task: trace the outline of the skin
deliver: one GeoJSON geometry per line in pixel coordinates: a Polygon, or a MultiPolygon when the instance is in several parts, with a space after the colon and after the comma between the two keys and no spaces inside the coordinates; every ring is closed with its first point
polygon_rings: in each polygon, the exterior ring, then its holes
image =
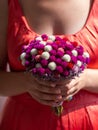
{"type": "MultiPolygon", "coordinates": [[[[96,93],[98,93],[98,79],[97,81],[98,74],[98,70],[88,69],[87,69],[80,75],[81,76],[70,81],[52,83],[50,82],[48,83],[44,81],[40,81],[32,77],[30,73],[18,72],[5,72],[3,66],[6,64],[7,60],[7,54],[6,37],[7,25],[8,9],[7,5],[8,5],[6,0],[0,0],[0,26],[1,24],[0,28],[0,85],[0,95],[7,96],[12,96],[21,94],[27,92],[36,100],[42,104],[51,106],[55,106],[62,102],[62,101],[66,100],[71,96],[75,95],[77,93],[82,89],[96,93]],[[88,77],[87,79],[85,78],[88,77]]],[[[51,0],[53,1],[47,0],[30,0],[26,1],[22,0],[19,0],[21,6],[24,14],[25,15],[29,25],[31,29],[33,29],[35,32],[40,34],[45,33],[52,35],[53,34],[72,34],[77,32],[82,29],[82,28],[85,24],[86,21],[92,4],[92,0],[77,0],[79,1],[73,0],[51,0]]]]}

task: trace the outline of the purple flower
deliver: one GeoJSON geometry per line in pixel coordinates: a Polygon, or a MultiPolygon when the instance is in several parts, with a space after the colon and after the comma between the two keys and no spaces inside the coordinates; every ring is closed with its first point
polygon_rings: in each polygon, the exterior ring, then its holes
{"type": "Polygon", "coordinates": [[[37,49],[44,49],[44,45],[42,44],[36,44],[35,47],[37,49]]]}
{"type": "Polygon", "coordinates": [[[68,63],[64,61],[62,62],[61,63],[63,68],[66,68],[68,64],[68,63]]]}
{"type": "Polygon", "coordinates": [[[25,65],[27,68],[29,66],[30,62],[26,60],[25,65]]]}
{"type": "Polygon", "coordinates": [[[86,58],[86,64],[89,64],[90,62],[90,58],[86,58]]]}
{"type": "Polygon", "coordinates": [[[56,69],[58,73],[63,73],[63,69],[62,66],[57,66],[56,69]]]}
{"type": "Polygon", "coordinates": [[[58,45],[53,42],[51,45],[53,49],[57,50],[58,49],[58,45]]]}
{"type": "Polygon", "coordinates": [[[62,41],[62,40],[58,35],[55,40],[58,41],[62,41]]]}
{"type": "Polygon", "coordinates": [[[56,56],[61,57],[65,54],[62,52],[63,51],[58,50],[56,56]]]}
{"type": "Polygon", "coordinates": [[[61,58],[57,58],[55,62],[58,64],[62,64],[62,62],[61,58]]]}
{"type": "Polygon", "coordinates": [[[44,34],[41,36],[44,41],[47,41],[48,40],[48,36],[45,34],[44,34]]]}
{"type": "Polygon", "coordinates": [[[50,54],[55,56],[56,54],[56,50],[52,50],[51,49],[50,54]]]}
{"type": "Polygon", "coordinates": [[[82,46],[80,44],[77,48],[76,46],[76,50],[77,50],[79,55],[83,55],[84,50],[82,46]]]}
{"type": "Polygon", "coordinates": [[[43,59],[40,61],[42,66],[44,67],[47,66],[48,62],[48,60],[43,59]]]}
{"type": "Polygon", "coordinates": [[[85,68],[85,66],[83,65],[80,67],[81,69],[82,72],[85,68]]]}
{"type": "Polygon", "coordinates": [[[66,46],[65,46],[67,51],[68,48],[70,51],[74,48],[72,44],[70,42],[66,42],[66,46]]]}
{"type": "Polygon", "coordinates": [[[37,69],[35,68],[33,68],[32,71],[33,74],[36,74],[37,73],[37,69]]]}
{"type": "Polygon", "coordinates": [[[67,50],[66,49],[66,54],[70,55],[71,57],[72,53],[72,52],[67,50]]]}
{"type": "Polygon", "coordinates": [[[63,74],[65,77],[65,78],[70,74],[68,70],[65,70],[63,73],[63,74]]]}
{"type": "Polygon", "coordinates": [[[56,61],[56,57],[52,55],[52,57],[51,55],[49,61],[54,61],[55,62],[56,61]]]}
{"type": "Polygon", "coordinates": [[[45,73],[45,69],[43,68],[37,68],[38,74],[40,75],[44,75],[45,73]]]}
{"type": "Polygon", "coordinates": [[[77,62],[77,58],[75,56],[71,56],[71,58],[72,62],[76,64],[77,62]]]}
{"type": "Polygon", "coordinates": [[[26,54],[29,54],[31,49],[29,47],[26,51],[26,54]]]}
{"type": "Polygon", "coordinates": [[[28,54],[26,54],[25,59],[29,59],[30,57],[30,55],[28,54]]]}
{"type": "Polygon", "coordinates": [[[45,71],[49,76],[51,74],[51,70],[48,68],[46,68],[45,71]]]}
{"type": "Polygon", "coordinates": [[[44,45],[43,44],[39,44],[37,49],[44,49],[44,45]]]}
{"type": "Polygon", "coordinates": [[[85,62],[86,61],[84,57],[82,55],[78,55],[77,58],[79,60],[82,62],[85,62]]]}

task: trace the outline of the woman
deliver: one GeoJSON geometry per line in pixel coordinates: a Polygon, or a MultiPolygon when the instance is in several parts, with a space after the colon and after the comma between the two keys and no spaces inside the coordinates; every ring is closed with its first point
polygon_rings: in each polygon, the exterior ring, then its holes
{"type": "Polygon", "coordinates": [[[98,24],[97,26],[98,18],[98,0],[67,0],[51,0],[30,0],[26,1],[20,0],[8,0],[8,5],[6,0],[0,0],[0,26],[0,45],[0,66],[1,70],[0,75],[0,94],[6,96],[10,96],[6,104],[2,118],[0,126],[0,130],[64,130],[98,130],[98,122],[97,124],[98,116],[98,79],[97,81],[98,73],[98,54],[97,56],[98,47],[97,43],[98,39],[98,24]],[[62,37],[65,37],[72,41],[76,41],[80,44],[89,52],[91,60],[89,65],[87,69],[78,77],[65,84],[60,84],[43,82],[33,79],[29,73],[24,74],[24,68],[21,64],[19,60],[19,54],[20,56],[22,46],[28,42],[36,36],[45,33],[51,35],[58,35],[62,37]],[[62,102],[63,100],[64,102],[63,104],[64,110],[61,117],[57,117],[50,108],[52,106],[56,106],[62,102]],[[5,72],[6,63],[9,62],[11,72],[5,72]],[[62,93],[61,88],[63,88],[63,92],[65,92],[64,98],[62,97],[62,93]],[[68,102],[67,100],[73,96],[72,100],[68,102]],[[5,37],[7,33],[7,38],[5,37]]]}

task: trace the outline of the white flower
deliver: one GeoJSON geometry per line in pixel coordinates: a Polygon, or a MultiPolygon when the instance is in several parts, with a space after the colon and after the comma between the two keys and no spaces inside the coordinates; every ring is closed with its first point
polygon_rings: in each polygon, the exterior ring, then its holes
{"type": "Polygon", "coordinates": [[[38,41],[42,41],[43,40],[41,36],[39,36],[35,38],[37,42],[38,41]]]}
{"type": "Polygon", "coordinates": [[[50,40],[55,41],[55,36],[51,35],[47,38],[50,40]]]}
{"type": "Polygon", "coordinates": [[[40,63],[37,63],[36,66],[36,68],[38,68],[42,67],[40,63]]]}
{"type": "Polygon", "coordinates": [[[36,55],[37,54],[37,50],[38,49],[34,48],[30,51],[31,55],[36,55]]]}
{"type": "Polygon", "coordinates": [[[76,65],[79,67],[81,67],[82,63],[80,60],[78,60],[76,65]]]}
{"type": "Polygon", "coordinates": [[[44,45],[45,47],[46,43],[45,41],[44,41],[40,41],[39,43],[44,45]]]}
{"type": "Polygon", "coordinates": [[[24,52],[20,55],[20,59],[23,60],[25,59],[26,53],[24,52]]]}
{"type": "Polygon", "coordinates": [[[46,45],[44,48],[44,50],[48,52],[52,50],[52,47],[50,45],[46,45]]]}
{"type": "Polygon", "coordinates": [[[48,60],[50,56],[51,55],[47,52],[43,52],[41,56],[42,58],[48,60]]]}
{"type": "Polygon", "coordinates": [[[56,69],[56,63],[55,62],[51,62],[48,64],[48,68],[53,71],[54,70],[56,69]]]}
{"type": "Polygon", "coordinates": [[[72,61],[71,60],[71,59],[70,55],[66,54],[61,58],[65,61],[68,62],[72,61]]]}
{"type": "Polygon", "coordinates": [[[26,60],[24,59],[22,59],[22,65],[25,66],[25,64],[26,60]]]}
{"type": "Polygon", "coordinates": [[[72,50],[72,54],[75,56],[79,55],[77,54],[79,53],[75,50],[72,50]]]}
{"type": "Polygon", "coordinates": [[[90,57],[88,52],[84,52],[83,55],[85,58],[89,58],[90,57]]]}

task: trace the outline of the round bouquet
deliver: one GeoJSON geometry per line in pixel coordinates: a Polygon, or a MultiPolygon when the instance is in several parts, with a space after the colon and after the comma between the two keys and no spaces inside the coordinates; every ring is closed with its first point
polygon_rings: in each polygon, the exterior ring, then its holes
{"type": "MultiPolygon", "coordinates": [[[[62,38],[58,36],[53,36],[55,35],[49,36],[43,33],[43,35],[35,37],[35,39],[31,41],[28,45],[24,45],[20,57],[22,65],[26,67],[26,70],[30,72],[37,78],[44,80],[52,81],[52,82],[60,80],[71,79],[80,74],[86,67],[89,62],[89,54],[83,50],[85,49],[80,45],[77,44],[77,42],[72,42],[66,39],[67,38],[62,38]]],[[[58,110],[57,112],[58,114],[60,110],[56,109],[58,110]]],[[[60,108],[59,105],[58,108],[60,108]]]]}

